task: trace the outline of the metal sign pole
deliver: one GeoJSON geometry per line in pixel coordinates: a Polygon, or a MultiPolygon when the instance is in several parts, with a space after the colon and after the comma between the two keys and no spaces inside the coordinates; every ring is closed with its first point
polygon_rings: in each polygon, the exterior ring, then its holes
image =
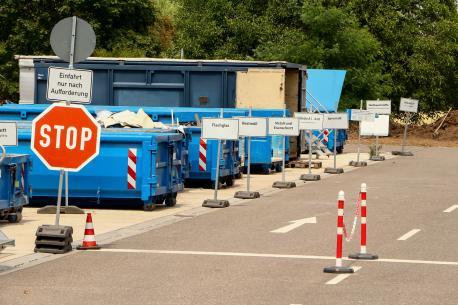
{"type": "Polygon", "coordinates": [[[333,147],[334,159],[334,169],[336,169],[337,168],[336,163],[337,147],[336,149],[337,133],[337,129],[333,129],[334,135],[334,143],[333,147]]]}
{"type": "Polygon", "coordinates": [[[308,168],[309,166],[308,172],[310,176],[312,173],[312,169],[311,171],[312,165],[312,130],[310,129],[308,130],[309,136],[309,158],[308,162],[309,164],[308,168]]]}
{"type": "MultiPolygon", "coordinates": [[[[286,137],[287,136],[283,135],[283,145],[282,162],[282,182],[285,182],[285,162],[286,144],[286,137]]],[[[283,113],[283,117],[286,117],[286,104],[283,113]]]]}
{"type": "Polygon", "coordinates": [[[378,151],[379,143],[379,137],[377,134],[376,138],[375,149],[375,156],[378,157],[379,157],[379,149],[378,151]]]}
{"type": "MultiPolygon", "coordinates": [[[[217,157],[216,170],[216,174],[214,192],[214,199],[216,202],[217,198],[217,195],[219,183],[220,162],[221,145],[221,141],[222,140],[218,139],[217,146],[217,157]]],[[[223,118],[223,108],[221,108],[220,117],[221,118],[223,118]]]]}
{"type": "Polygon", "coordinates": [[[410,117],[411,115],[409,111],[407,114],[404,130],[402,146],[401,151],[403,153],[405,152],[405,148],[407,136],[408,125],[410,121],[410,117]]]}
{"type": "MultiPolygon", "coordinates": [[[[250,192],[250,188],[251,170],[251,136],[249,136],[248,139],[247,149],[248,151],[248,156],[247,173],[247,192],[250,192]]],[[[250,105],[249,110],[249,117],[253,116],[252,115],[252,108],[250,105]]]]}
{"type": "MultiPolygon", "coordinates": [[[[361,135],[361,121],[358,121],[358,138],[357,155],[357,162],[359,165],[360,159],[360,151],[361,135]]],[[[361,111],[363,106],[363,102],[361,99],[360,101],[360,109],[361,111]]]]}
{"type": "Polygon", "coordinates": [[[59,226],[60,216],[61,203],[62,195],[62,187],[64,175],[64,170],[60,170],[59,179],[59,186],[58,190],[57,207],[56,212],[55,225],[58,226],[59,226]]]}

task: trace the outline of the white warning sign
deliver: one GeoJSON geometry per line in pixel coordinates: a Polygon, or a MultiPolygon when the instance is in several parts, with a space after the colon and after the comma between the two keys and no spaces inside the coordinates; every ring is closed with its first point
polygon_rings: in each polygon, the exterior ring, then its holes
{"type": "Polygon", "coordinates": [[[86,104],[90,103],[92,99],[92,91],[93,71],[89,70],[73,69],[54,67],[49,67],[48,72],[47,95],[47,99],[53,101],[62,101],[86,104]]]}
{"type": "Polygon", "coordinates": [[[268,127],[269,135],[275,135],[294,136],[298,136],[299,134],[299,124],[298,119],[294,118],[281,117],[279,118],[269,118],[268,123],[268,127]]]}
{"type": "Polygon", "coordinates": [[[237,140],[239,136],[239,130],[238,119],[214,118],[202,118],[202,138],[207,139],[233,140],[237,140]]]}

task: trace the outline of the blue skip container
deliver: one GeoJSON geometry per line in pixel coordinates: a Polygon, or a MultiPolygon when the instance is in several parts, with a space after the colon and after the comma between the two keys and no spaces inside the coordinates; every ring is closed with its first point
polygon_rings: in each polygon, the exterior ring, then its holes
{"type": "MultiPolygon", "coordinates": [[[[213,185],[217,179],[216,174],[217,153],[218,141],[216,140],[206,140],[205,160],[205,166],[199,166],[199,159],[201,159],[200,151],[201,151],[200,145],[201,135],[201,127],[189,127],[185,129],[185,131],[188,138],[189,152],[189,174],[187,178],[187,182],[192,187],[195,183],[204,181],[209,182],[213,185]]],[[[233,180],[240,177],[240,166],[239,145],[239,141],[225,140],[227,141],[221,141],[222,145],[220,160],[219,183],[224,183],[228,186],[233,186],[233,180]]],[[[201,165],[203,165],[201,160],[201,165]]]]}
{"type": "MultiPolygon", "coordinates": [[[[23,154],[7,154],[0,162],[0,220],[7,220],[12,223],[20,222],[22,218],[22,212],[23,206],[29,204],[29,193],[30,189],[29,184],[29,173],[31,165],[30,156],[23,154]]],[[[9,152],[10,151],[14,150],[8,147],[9,152]]]]}
{"type": "MultiPolygon", "coordinates": [[[[155,204],[164,204],[171,207],[176,204],[177,193],[183,190],[185,173],[187,161],[187,149],[183,134],[168,130],[111,128],[109,129],[102,129],[99,155],[95,158],[79,172],[69,172],[69,198],[76,205],[81,204],[111,202],[122,199],[124,206],[143,203],[145,210],[152,210],[155,204]]],[[[51,198],[54,201],[57,194],[59,171],[50,171],[30,149],[31,132],[30,124],[20,124],[18,132],[19,144],[16,148],[11,146],[10,150],[17,153],[30,154],[34,166],[30,173],[31,201],[43,203],[51,198]]]]}

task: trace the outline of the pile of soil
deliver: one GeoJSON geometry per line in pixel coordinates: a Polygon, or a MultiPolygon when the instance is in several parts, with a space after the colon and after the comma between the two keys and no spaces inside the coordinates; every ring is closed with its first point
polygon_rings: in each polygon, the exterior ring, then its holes
{"type": "MultiPolygon", "coordinates": [[[[433,133],[439,126],[445,116],[440,117],[432,123],[428,124],[415,124],[409,125],[408,132],[408,140],[411,145],[432,146],[458,146],[458,110],[452,110],[447,116],[444,122],[438,132],[437,136],[433,138],[433,133]]],[[[382,142],[387,144],[392,142],[397,143],[399,142],[398,138],[402,138],[404,130],[404,124],[391,120],[390,123],[390,137],[381,138],[382,142]]],[[[358,126],[357,122],[351,122],[349,132],[349,138],[351,142],[357,138],[358,134],[358,126]]]]}

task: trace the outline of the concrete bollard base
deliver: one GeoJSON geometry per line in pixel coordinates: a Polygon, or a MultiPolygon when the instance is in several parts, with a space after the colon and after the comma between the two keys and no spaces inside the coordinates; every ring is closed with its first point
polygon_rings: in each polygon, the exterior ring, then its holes
{"type": "Polygon", "coordinates": [[[407,156],[413,156],[413,153],[412,152],[404,151],[405,152],[399,151],[392,151],[392,155],[407,156]]]}
{"type": "Polygon", "coordinates": [[[369,158],[371,159],[369,160],[374,161],[385,161],[385,157],[383,156],[373,156],[369,158]]]}
{"type": "Polygon", "coordinates": [[[277,188],[282,188],[287,189],[296,187],[296,186],[295,182],[288,182],[278,181],[273,183],[272,187],[277,188]]]}
{"type": "Polygon", "coordinates": [[[349,267],[345,267],[331,266],[332,267],[327,267],[323,269],[323,272],[328,273],[354,273],[354,269],[349,267]]]}
{"type": "Polygon", "coordinates": [[[202,207],[217,208],[225,208],[230,206],[230,205],[228,200],[207,199],[203,201],[202,207]]]}
{"type": "Polygon", "coordinates": [[[367,253],[354,253],[349,255],[349,258],[353,259],[366,260],[374,260],[378,259],[378,255],[371,254],[367,253]]]}
{"type": "Polygon", "coordinates": [[[300,176],[300,180],[307,181],[317,181],[321,179],[321,178],[319,174],[303,174],[300,176]]]}
{"type": "Polygon", "coordinates": [[[235,193],[234,198],[245,199],[253,199],[261,197],[259,192],[255,192],[251,191],[250,192],[246,191],[239,191],[235,193]]]}
{"type": "MultiPolygon", "coordinates": [[[[85,214],[84,210],[76,206],[69,205],[71,206],[61,206],[60,214],[85,214]]],[[[53,205],[47,205],[37,210],[37,214],[56,214],[57,208],[57,206],[53,205]]]]}
{"type": "Polygon", "coordinates": [[[363,161],[350,161],[349,164],[350,166],[359,167],[363,167],[367,166],[367,162],[363,161]]]}
{"type": "Polygon", "coordinates": [[[343,168],[328,168],[330,167],[326,168],[325,169],[324,173],[333,174],[340,174],[344,173],[344,172],[343,168]]]}

